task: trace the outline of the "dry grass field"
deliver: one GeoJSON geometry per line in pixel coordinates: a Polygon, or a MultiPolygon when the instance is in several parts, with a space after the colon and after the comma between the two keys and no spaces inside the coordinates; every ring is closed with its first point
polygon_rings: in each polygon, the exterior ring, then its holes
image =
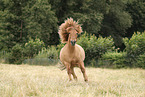
{"type": "Polygon", "coordinates": [[[87,73],[89,80],[88,84],[84,82],[82,74],[79,68],[75,68],[75,71],[78,77],[78,81],[77,82],[73,80],[72,82],[68,82],[68,77],[66,71],[62,71],[57,68],[57,66],[40,66],[20,65],[16,65],[0,64],[0,97],[145,97],[145,70],[141,69],[112,69],[92,68],[86,68],[87,73]]]}

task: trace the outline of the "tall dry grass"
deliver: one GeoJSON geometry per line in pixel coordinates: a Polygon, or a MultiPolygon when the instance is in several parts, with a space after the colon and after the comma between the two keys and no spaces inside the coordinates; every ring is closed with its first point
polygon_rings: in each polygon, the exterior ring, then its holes
{"type": "Polygon", "coordinates": [[[81,69],[75,68],[76,73],[78,77],[78,82],[74,81],[70,82],[68,81],[68,77],[66,71],[61,71],[55,66],[40,66],[20,65],[16,65],[0,64],[0,97],[52,97],[145,97],[145,70],[141,69],[111,69],[91,68],[86,68],[89,80],[88,84],[84,82],[82,74],[80,70],[81,69]]]}

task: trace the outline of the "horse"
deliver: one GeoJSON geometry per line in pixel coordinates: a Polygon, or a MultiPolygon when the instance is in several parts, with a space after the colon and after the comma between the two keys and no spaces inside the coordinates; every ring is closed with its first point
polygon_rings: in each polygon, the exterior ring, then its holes
{"type": "Polygon", "coordinates": [[[72,73],[74,79],[77,81],[77,77],[74,71],[74,67],[78,67],[80,68],[82,73],[83,73],[84,81],[88,82],[88,77],[87,77],[85,68],[84,63],[85,56],[85,52],[84,50],[80,45],[76,44],[77,40],[77,36],[82,32],[82,28],[80,24],[79,25],[77,20],[77,22],[72,19],[74,18],[68,18],[66,21],[59,26],[59,30],[58,32],[60,37],[62,41],[60,42],[65,43],[66,43],[64,47],[61,49],[60,54],[60,60],[63,65],[67,70],[68,75],[69,77],[69,81],[73,80],[72,79],[71,76],[72,73]]]}

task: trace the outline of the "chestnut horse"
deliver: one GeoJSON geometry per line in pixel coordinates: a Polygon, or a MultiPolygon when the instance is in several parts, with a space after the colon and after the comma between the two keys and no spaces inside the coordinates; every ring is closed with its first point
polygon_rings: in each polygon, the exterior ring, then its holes
{"type": "Polygon", "coordinates": [[[59,32],[58,32],[62,41],[62,43],[66,43],[64,47],[61,49],[60,54],[60,60],[67,70],[67,71],[69,78],[70,82],[72,80],[71,75],[72,74],[74,79],[77,80],[77,77],[74,71],[74,67],[79,67],[81,70],[83,74],[84,78],[84,79],[87,83],[88,79],[86,73],[86,71],[84,65],[85,54],[84,50],[80,45],[76,44],[78,33],[79,35],[82,31],[82,30],[81,26],[78,23],[78,22],[72,20],[74,19],[70,18],[65,21],[65,23],[61,24],[61,26],[59,28],[59,32]]]}

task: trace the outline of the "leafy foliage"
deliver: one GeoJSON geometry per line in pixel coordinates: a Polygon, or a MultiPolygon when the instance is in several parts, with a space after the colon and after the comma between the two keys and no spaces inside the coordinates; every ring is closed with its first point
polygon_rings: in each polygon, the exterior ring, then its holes
{"type": "Polygon", "coordinates": [[[10,63],[17,64],[21,64],[24,60],[25,59],[27,58],[31,58],[35,56],[40,52],[38,51],[41,51],[44,46],[45,48],[44,42],[42,41],[39,40],[41,39],[34,39],[36,40],[30,39],[28,43],[26,43],[24,47],[22,45],[18,44],[17,44],[14,46],[13,47],[8,58],[9,62],[10,63]]]}
{"type": "Polygon", "coordinates": [[[131,37],[133,33],[139,31],[139,32],[143,32],[145,29],[145,15],[144,11],[145,9],[145,5],[144,0],[132,0],[132,2],[130,2],[128,1],[126,9],[127,11],[131,16],[133,20],[132,24],[130,28],[128,28],[126,35],[129,37],[131,37]]]}
{"type": "Polygon", "coordinates": [[[93,1],[91,0],[78,0],[80,1],[76,0],[56,0],[55,2],[52,0],[50,0],[50,4],[52,5],[52,9],[55,11],[59,21],[59,24],[61,24],[66,18],[71,17],[75,19],[75,20],[79,20],[79,22],[83,25],[81,26],[85,29],[82,30],[89,32],[87,33],[95,34],[97,35],[101,28],[101,23],[103,19],[103,14],[101,12],[105,9],[100,9],[105,7],[106,9],[105,4],[105,1],[103,0],[104,1],[100,0],[96,0],[98,1],[94,0],[93,1]],[[96,6],[97,6],[101,5],[102,6],[101,4],[103,4],[104,5],[103,7],[99,7],[93,8],[96,6]],[[99,1],[100,3],[98,3],[99,1]],[[94,5],[95,2],[95,6],[94,5]],[[99,13],[98,11],[99,9],[99,13]],[[88,13],[89,11],[89,15],[88,13]]]}
{"type": "Polygon", "coordinates": [[[48,49],[44,48],[38,53],[39,54],[34,57],[34,58],[26,59],[22,62],[25,64],[36,65],[48,65],[46,66],[51,65],[56,65],[57,64],[59,60],[58,59],[58,49],[57,51],[55,46],[49,46],[51,47],[46,48],[48,49]]]}
{"type": "Polygon", "coordinates": [[[9,63],[20,64],[22,63],[23,59],[23,47],[22,49],[21,45],[17,44],[14,46],[13,47],[11,51],[11,55],[9,57],[9,63]]]}
{"type": "Polygon", "coordinates": [[[124,40],[124,44],[125,42],[126,49],[125,49],[127,53],[127,57],[129,58],[128,61],[129,63],[133,65],[133,63],[134,65],[136,61],[137,62],[139,56],[144,55],[145,53],[145,32],[142,33],[138,32],[136,33],[134,33],[132,37],[131,36],[130,40],[126,38],[124,40]]]}
{"type": "Polygon", "coordinates": [[[104,67],[119,68],[128,67],[126,60],[126,52],[118,52],[120,53],[116,52],[107,52],[104,54],[103,55],[101,59],[100,58],[97,66],[100,67],[104,67]]]}
{"type": "Polygon", "coordinates": [[[104,17],[100,33],[102,35],[105,37],[109,35],[111,35],[113,37],[115,44],[117,47],[121,47],[123,44],[122,36],[123,37],[125,35],[126,29],[130,27],[132,23],[132,19],[130,15],[126,10],[125,8],[126,6],[122,1],[122,0],[112,0],[108,3],[109,9],[108,13],[104,14],[104,17]]]}
{"type": "Polygon", "coordinates": [[[26,43],[29,38],[35,39],[38,38],[44,41],[45,45],[48,46],[46,45],[58,44],[59,40],[57,32],[57,17],[56,19],[55,14],[52,10],[51,12],[51,7],[49,3],[45,0],[37,0],[31,1],[25,0],[27,1],[21,0],[22,1],[16,0],[1,0],[0,3],[1,7],[0,12],[0,40],[2,44],[1,46],[0,44],[0,49],[10,49],[18,43],[23,45],[24,44],[26,43]]]}
{"type": "Polygon", "coordinates": [[[45,58],[57,60],[58,58],[58,51],[55,46],[52,46],[46,49],[42,49],[42,51],[34,58],[45,58]]]}
{"type": "Polygon", "coordinates": [[[83,47],[85,51],[86,55],[86,57],[85,61],[88,65],[93,59],[96,60],[97,60],[102,57],[103,54],[108,51],[112,51],[113,49],[114,43],[112,38],[111,37],[105,38],[101,37],[101,36],[97,38],[95,35],[89,35],[86,33],[85,33],[79,38],[80,39],[76,42],[83,47]]]}
{"type": "Polygon", "coordinates": [[[144,68],[145,70],[145,54],[141,54],[143,55],[139,55],[139,56],[136,63],[135,62],[135,67],[137,67],[144,68]]]}
{"type": "Polygon", "coordinates": [[[54,44],[58,44],[59,40],[58,42],[58,34],[56,33],[57,31],[57,17],[56,19],[55,14],[52,10],[51,12],[51,7],[49,3],[45,0],[41,0],[39,1],[29,1],[26,7],[24,7],[24,18],[25,28],[27,32],[29,32],[27,36],[27,37],[31,37],[33,39],[38,38],[44,41],[44,42],[46,46],[54,44]],[[35,4],[32,4],[33,3],[35,4]]]}
{"type": "Polygon", "coordinates": [[[132,37],[131,36],[130,40],[128,39],[124,39],[124,43],[125,41],[127,55],[131,57],[132,55],[132,57],[136,57],[144,53],[145,53],[145,31],[144,33],[136,32],[138,33],[134,33],[132,37]]]}
{"type": "Polygon", "coordinates": [[[25,44],[24,51],[25,55],[24,56],[31,58],[38,54],[39,52],[40,51],[41,51],[44,46],[45,46],[43,41],[40,41],[40,39],[34,39],[36,40],[31,39],[28,41],[29,42],[25,44]]]}

